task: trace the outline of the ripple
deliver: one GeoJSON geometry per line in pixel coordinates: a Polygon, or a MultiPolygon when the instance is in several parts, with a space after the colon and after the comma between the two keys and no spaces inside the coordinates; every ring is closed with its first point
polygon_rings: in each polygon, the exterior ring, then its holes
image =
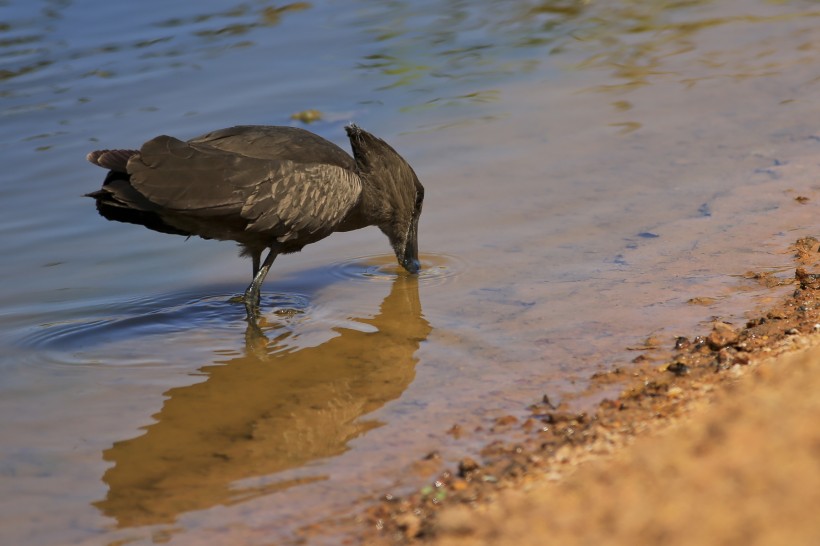
{"type": "MultiPolygon", "coordinates": [[[[331,271],[334,276],[341,278],[364,282],[391,282],[400,276],[408,275],[404,269],[397,263],[394,255],[382,254],[357,257],[331,264],[331,271]]],[[[445,254],[426,254],[420,255],[421,269],[418,275],[419,283],[426,285],[438,285],[455,279],[465,268],[465,263],[461,259],[445,254]]]]}
{"type": "MultiPolygon", "coordinates": [[[[165,335],[182,332],[203,333],[213,337],[222,332],[234,337],[237,330],[244,330],[247,325],[244,305],[235,303],[230,295],[210,295],[206,297],[190,298],[177,294],[108,304],[104,307],[91,310],[85,316],[43,323],[33,328],[21,338],[21,344],[27,348],[64,351],[89,349],[118,342],[125,342],[150,336],[165,335]]],[[[271,327],[288,329],[296,327],[308,313],[311,307],[311,300],[307,295],[296,293],[263,293],[261,300],[262,314],[271,327]]]]}

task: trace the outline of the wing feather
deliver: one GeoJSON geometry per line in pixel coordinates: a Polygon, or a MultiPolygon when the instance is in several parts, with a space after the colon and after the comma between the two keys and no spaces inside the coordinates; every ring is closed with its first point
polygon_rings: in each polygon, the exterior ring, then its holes
{"type": "Polygon", "coordinates": [[[303,235],[332,231],[358,202],[361,192],[361,181],[355,173],[335,165],[319,164],[296,164],[292,162],[280,162],[272,178],[259,186],[258,191],[246,202],[241,214],[251,222],[246,230],[260,232],[272,232],[279,242],[285,242],[303,235]]]}
{"type": "Polygon", "coordinates": [[[169,210],[204,216],[239,215],[245,203],[261,182],[271,177],[277,161],[247,157],[201,144],[185,142],[169,136],[161,136],[144,143],[139,155],[130,158],[127,167],[134,187],[153,202],[169,210]]]}

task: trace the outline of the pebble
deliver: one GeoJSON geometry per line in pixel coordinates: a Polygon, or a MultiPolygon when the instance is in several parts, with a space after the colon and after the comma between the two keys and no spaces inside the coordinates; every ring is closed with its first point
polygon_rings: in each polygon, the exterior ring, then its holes
{"type": "Polygon", "coordinates": [[[678,397],[682,395],[684,391],[681,387],[675,386],[671,386],[667,391],[667,396],[672,397],[678,397]]]}
{"type": "Polygon", "coordinates": [[[469,457],[465,457],[458,463],[458,472],[459,476],[464,477],[480,468],[480,464],[473,459],[469,457]]]}
{"type": "Polygon", "coordinates": [[[712,332],[709,335],[706,340],[710,347],[714,350],[718,350],[733,344],[739,340],[739,336],[732,326],[726,323],[718,322],[714,324],[712,332]]]}

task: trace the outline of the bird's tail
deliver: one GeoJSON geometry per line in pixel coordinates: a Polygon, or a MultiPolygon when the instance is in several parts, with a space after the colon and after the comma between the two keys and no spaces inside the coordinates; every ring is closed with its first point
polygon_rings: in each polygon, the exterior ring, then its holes
{"type": "Polygon", "coordinates": [[[99,150],[91,152],[87,155],[87,160],[92,163],[99,166],[110,170],[124,173],[127,172],[127,164],[129,159],[135,155],[139,154],[139,150],[118,149],[116,150],[99,150]]]}

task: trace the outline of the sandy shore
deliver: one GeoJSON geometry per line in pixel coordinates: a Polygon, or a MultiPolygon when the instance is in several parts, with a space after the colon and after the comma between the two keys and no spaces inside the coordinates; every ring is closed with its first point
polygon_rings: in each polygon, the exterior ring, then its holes
{"type": "MultiPolygon", "coordinates": [[[[528,421],[505,423],[527,432],[523,442],[489,444],[479,460],[463,459],[456,468],[447,469],[429,486],[406,498],[388,498],[370,509],[362,521],[368,530],[365,543],[431,543],[440,545],[523,544],[664,544],[820,544],[820,426],[820,277],[806,271],[820,271],[817,241],[809,237],[795,243],[796,268],[793,294],[761,316],[740,327],[719,322],[701,336],[677,339],[674,350],[661,363],[650,356],[638,357],[634,366],[596,376],[594,384],[601,389],[619,388],[622,394],[603,401],[593,413],[576,415],[545,400],[532,406],[528,421]]],[[[655,340],[649,340],[645,351],[651,356],[655,340]]]]}

